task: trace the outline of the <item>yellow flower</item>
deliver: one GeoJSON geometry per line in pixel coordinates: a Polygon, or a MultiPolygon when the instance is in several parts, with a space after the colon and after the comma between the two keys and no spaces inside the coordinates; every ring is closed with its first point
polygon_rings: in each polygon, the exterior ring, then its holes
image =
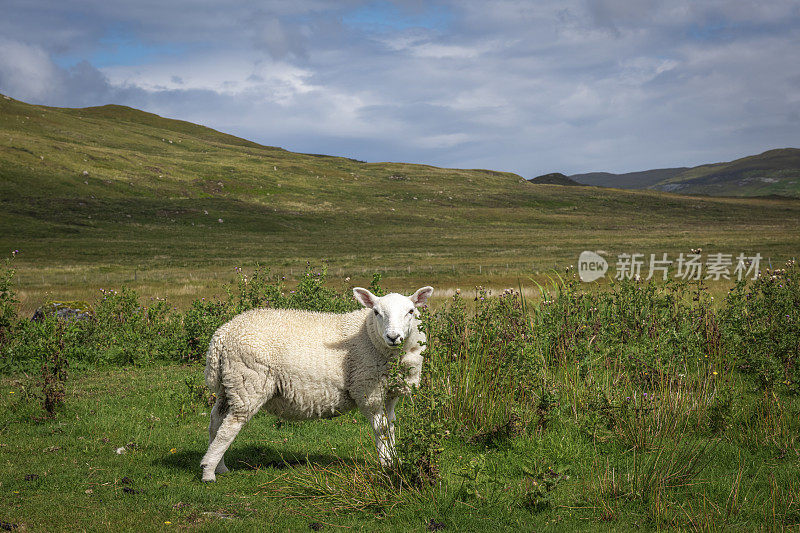
{"type": "Polygon", "coordinates": [[[9,391],[9,394],[15,394],[15,391],[9,391]]]}
{"type": "Polygon", "coordinates": [[[169,525],[171,524],[171,521],[165,521],[164,524],[169,525]]]}
{"type": "Polygon", "coordinates": [[[717,371],[713,371],[712,374],[714,375],[718,375],[718,372],[717,371]]]}
{"type": "Polygon", "coordinates": [[[169,452],[172,454],[176,453],[177,451],[177,449],[175,448],[171,448],[169,452]]]}

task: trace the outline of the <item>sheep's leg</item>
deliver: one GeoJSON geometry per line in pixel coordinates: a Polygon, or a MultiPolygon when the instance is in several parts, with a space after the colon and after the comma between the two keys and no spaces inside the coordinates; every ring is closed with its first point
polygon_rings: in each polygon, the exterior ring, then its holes
{"type": "MultiPolygon", "coordinates": [[[[211,411],[209,429],[209,447],[215,438],[220,426],[228,411],[227,400],[223,392],[215,403],[211,411]]],[[[215,474],[221,474],[228,473],[229,470],[224,463],[224,454],[215,468],[215,474]]]]}
{"type": "Polygon", "coordinates": [[[388,438],[387,443],[389,450],[389,455],[393,461],[396,457],[395,442],[395,422],[396,418],[395,411],[395,407],[399,400],[399,397],[388,398],[386,402],[386,410],[388,426],[387,428],[388,432],[388,438]]]}
{"type": "Polygon", "coordinates": [[[384,467],[388,467],[394,464],[396,459],[394,426],[395,414],[395,408],[398,398],[389,398],[381,408],[374,412],[368,412],[364,413],[370,422],[374,433],[374,438],[379,462],[384,467]]]}
{"type": "Polygon", "coordinates": [[[392,465],[392,458],[390,454],[389,445],[389,430],[388,432],[389,423],[388,418],[382,408],[379,412],[370,413],[369,419],[374,433],[374,438],[379,462],[384,468],[392,465]]]}
{"type": "Polygon", "coordinates": [[[251,418],[254,413],[250,412],[237,412],[229,411],[225,416],[218,428],[215,436],[201,462],[202,472],[202,480],[205,482],[212,482],[216,480],[215,472],[216,466],[220,463],[225,452],[246,422],[251,418]]]}

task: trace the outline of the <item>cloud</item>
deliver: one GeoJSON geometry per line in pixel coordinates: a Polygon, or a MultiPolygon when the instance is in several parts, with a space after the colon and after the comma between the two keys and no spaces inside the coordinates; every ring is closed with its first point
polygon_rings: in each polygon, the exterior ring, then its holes
{"type": "Polygon", "coordinates": [[[506,0],[327,2],[311,0],[218,3],[78,0],[67,5],[50,0],[8,0],[0,32],[0,91],[20,99],[64,107],[120,103],[199,123],[269,144],[300,151],[340,154],[367,160],[402,160],[461,167],[480,167],[514,171],[530,176],[551,171],[576,172],[596,170],[623,171],[724,160],[796,142],[800,102],[800,66],[793,58],[800,45],[800,7],[795,0],[779,0],[758,4],[747,0],[673,1],[576,0],[529,2],[506,0]]]}
{"type": "Polygon", "coordinates": [[[43,99],[52,92],[58,73],[47,52],[40,47],[30,45],[6,39],[0,39],[0,88],[9,93],[19,95],[26,95],[32,99],[43,99]]]}

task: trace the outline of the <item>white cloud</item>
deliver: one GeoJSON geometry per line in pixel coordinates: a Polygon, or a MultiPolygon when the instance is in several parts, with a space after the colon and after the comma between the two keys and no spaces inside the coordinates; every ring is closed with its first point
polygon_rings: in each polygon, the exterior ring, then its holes
{"type": "Polygon", "coordinates": [[[40,47],[25,44],[7,39],[0,39],[0,86],[4,91],[18,95],[26,95],[32,99],[39,99],[48,95],[52,90],[57,78],[57,70],[48,53],[40,47]]]}

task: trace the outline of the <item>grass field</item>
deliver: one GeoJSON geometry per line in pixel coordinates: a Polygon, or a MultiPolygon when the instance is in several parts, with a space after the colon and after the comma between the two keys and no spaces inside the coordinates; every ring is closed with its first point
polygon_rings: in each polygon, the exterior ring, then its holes
{"type": "MultiPolygon", "coordinates": [[[[0,526],[20,531],[150,531],[163,530],[290,531],[346,529],[360,531],[588,531],[627,530],[780,531],[800,528],[800,402],[797,360],[800,277],[795,267],[750,285],[718,311],[712,307],[704,286],[625,284],[586,293],[570,282],[550,289],[536,306],[514,294],[482,298],[474,309],[456,296],[424,319],[429,340],[423,389],[398,407],[399,436],[436,449],[437,480],[430,486],[387,476],[376,466],[371,431],[360,413],[350,413],[331,420],[291,423],[261,413],[248,423],[225,457],[232,470],[212,485],[200,482],[199,461],[207,446],[209,393],[202,385],[202,365],[154,360],[150,353],[133,366],[97,365],[80,358],[71,333],[57,333],[37,341],[31,325],[18,325],[16,335],[42,347],[33,357],[49,366],[57,354],[71,361],[61,405],[50,414],[41,408],[46,386],[37,368],[0,377],[0,526]]],[[[155,333],[118,320],[139,313],[135,306],[102,308],[82,343],[103,350],[102,339],[119,329],[118,344],[128,350],[155,333]]],[[[22,348],[12,336],[2,352],[4,358],[22,348]]],[[[407,465],[415,455],[401,455],[407,465]]]]}
{"type": "MultiPolygon", "coordinates": [[[[444,169],[401,163],[366,163],[343,158],[293,153],[127,108],[55,109],[0,98],[0,251],[20,250],[9,265],[0,265],[0,501],[0,528],[24,531],[276,530],[447,531],[528,530],[796,530],[800,524],[800,388],[800,288],[796,266],[775,271],[800,252],[800,200],[693,197],[656,192],[530,184],[518,175],[487,170],[444,169]],[[385,473],[375,468],[370,433],[360,414],[299,424],[258,415],[234,442],[227,463],[235,469],[212,486],[200,483],[198,464],[207,444],[208,391],[202,386],[200,359],[213,329],[234,314],[257,304],[343,310],[350,307],[349,287],[370,284],[376,272],[383,287],[407,292],[429,283],[440,289],[425,322],[429,340],[425,386],[399,409],[400,435],[411,434],[440,470],[432,486],[410,481],[405,471],[385,473]],[[733,282],[578,284],[569,270],[582,250],[603,250],[612,265],[618,253],[686,254],[695,247],[711,253],[763,255],[761,280],[731,291],[733,282]],[[88,300],[97,314],[81,323],[29,322],[32,311],[47,300],[88,300]],[[256,263],[270,269],[270,275],[253,276],[256,263]],[[308,272],[327,267],[325,287],[320,276],[308,272]]],[[[403,464],[418,465],[408,451],[403,464]]]]}

